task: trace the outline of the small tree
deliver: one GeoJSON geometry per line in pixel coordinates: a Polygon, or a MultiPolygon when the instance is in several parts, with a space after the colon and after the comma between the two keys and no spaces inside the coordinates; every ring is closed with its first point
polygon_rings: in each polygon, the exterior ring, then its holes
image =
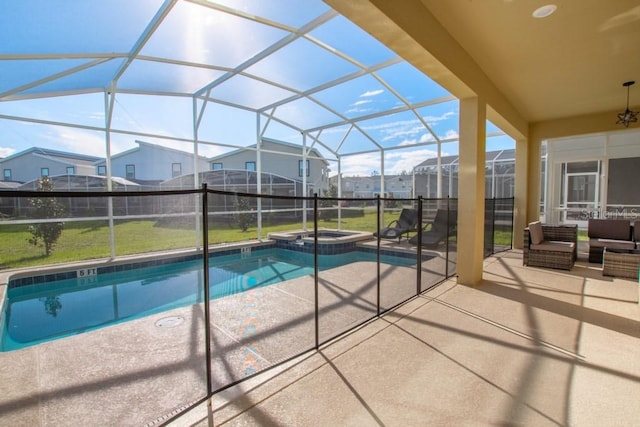
{"type": "MultiPolygon", "coordinates": [[[[320,211],[319,217],[325,221],[329,221],[337,217],[337,212],[333,209],[328,210],[324,210],[320,211]]],[[[337,198],[338,194],[337,187],[334,183],[329,183],[329,186],[327,190],[325,190],[324,197],[327,198],[337,198]]],[[[319,202],[319,206],[323,208],[333,207],[335,201],[322,198],[319,202]]]]}
{"type": "MultiPolygon", "coordinates": [[[[50,256],[56,243],[62,232],[64,224],[61,222],[46,222],[29,226],[29,231],[32,236],[28,241],[35,246],[44,246],[46,256],[50,256]]],[[[57,201],[54,197],[39,197],[30,199],[30,202],[34,210],[31,217],[41,219],[59,218],[64,216],[65,212],[64,206],[57,201]]],[[[39,179],[37,183],[37,191],[50,192],[54,190],[53,183],[50,178],[45,176],[39,179]]]]}
{"type": "Polygon", "coordinates": [[[237,223],[243,232],[247,231],[248,228],[252,220],[252,216],[249,212],[250,207],[247,198],[239,197],[236,205],[236,209],[238,212],[236,218],[237,223]]]}

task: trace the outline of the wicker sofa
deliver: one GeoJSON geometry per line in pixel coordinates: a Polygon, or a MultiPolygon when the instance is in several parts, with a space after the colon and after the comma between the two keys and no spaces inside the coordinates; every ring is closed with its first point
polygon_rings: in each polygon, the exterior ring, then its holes
{"type": "Polygon", "coordinates": [[[633,227],[628,219],[589,219],[588,224],[589,250],[589,263],[602,263],[604,248],[617,249],[626,249],[628,250],[636,248],[636,243],[634,237],[633,227]]]}
{"type": "Polygon", "coordinates": [[[554,225],[542,224],[538,221],[530,223],[524,230],[523,261],[523,265],[530,266],[560,269],[571,270],[573,267],[577,258],[577,225],[554,225]]]}

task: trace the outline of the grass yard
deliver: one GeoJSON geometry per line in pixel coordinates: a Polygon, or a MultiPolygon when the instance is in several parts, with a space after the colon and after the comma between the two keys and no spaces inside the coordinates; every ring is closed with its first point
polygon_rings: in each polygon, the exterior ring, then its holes
{"type": "MultiPolygon", "coordinates": [[[[45,257],[43,248],[34,246],[28,241],[31,236],[28,230],[28,225],[0,225],[0,269],[16,268],[106,258],[110,257],[110,239],[107,221],[81,221],[67,223],[50,257],[45,257]]],[[[115,221],[114,233],[116,256],[195,247],[198,237],[193,227],[179,226],[164,222],[160,223],[152,220],[138,220],[134,221],[115,221]]],[[[257,239],[257,226],[250,227],[244,232],[234,225],[210,223],[209,238],[210,244],[234,242],[257,239]]],[[[377,223],[375,211],[366,213],[361,217],[342,219],[342,228],[375,232],[377,223]]],[[[269,232],[289,230],[302,228],[302,222],[269,225],[264,221],[262,235],[265,239],[269,232]]],[[[338,228],[338,220],[320,220],[318,226],[325,228],[338,228]]],[[[395,219],[397,214],[385,213],[385,222],[395,219]]],[[[312,222],[308,222],[308,227],[312,227],[312,222]]]]}
{"type": "MultiPolygon", "coordinates": [[[[67,223],[50,257],[45,257],[43,248],[34,246],[28,242],[31,235],[28,230],[28,225],[3,225],[0,221],[0,269],[19,268],[94,259],[108,258],[110,254],[110,239],[107,221],[81,221],[67,223]]],[[[180,225],[165,221],[159,222],[152,220],[138,220],[134,221],[115,221],[114,234],[116,256],[189,248],[195,246],[199,238],[192,226],[180,225]]],[[[257,239],[257,229],[255,225],[243,232],[234,224],[222,224],[210,222],[209,239],[210,244],[226,243],[257,239]]],[[[341,218],[341,229],[375,232],[377,228],[376,210],[365,210],[364,216],[341,218]]],[[[262,237],[266,238],[269,232],[302,229],[302,221],[296,222],[270,224],[264,219],[262,237]]],[[[496,245],[509,245],[511,240],[510,232],[495,232],[494,239],[496,245]]],[[[338,218],[329,220],[320,220],[318,226],[322,228],[338,229],[338,218]]],[[[383,227],[398,218],[399,211],[385,212],[383,227]]],[[[312,227],[313,223],[308,221],[308,227],[312,227]]]]}

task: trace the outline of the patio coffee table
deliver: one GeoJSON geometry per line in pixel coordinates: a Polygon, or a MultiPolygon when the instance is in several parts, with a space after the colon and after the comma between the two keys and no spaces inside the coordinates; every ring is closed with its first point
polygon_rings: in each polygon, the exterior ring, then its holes
{"type": "Polygon", "coordinates": [[[605,248],[603,256],[603,270],[602,274],[605,276],[610,276],[634,279],[638,280],[638,271],[640,267],[640,250],[622,249],[613,249],[605,248]]]}

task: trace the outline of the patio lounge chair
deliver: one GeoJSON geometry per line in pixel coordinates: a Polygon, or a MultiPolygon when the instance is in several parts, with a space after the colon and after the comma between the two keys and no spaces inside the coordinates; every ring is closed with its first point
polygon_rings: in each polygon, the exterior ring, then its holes
{"type": "Polygon", "coordinates": [[[546,225],[536,221],[531,223],[524,230],[523,259],[523,265],[530,266],[549,268],[571,270],[577,258],[577,225],[546,225]]]}
{"type": "Polygon", "coordinates": [[[403,208],[398,219],[390,222],[386,227],[379,230],[378,232],[374,233],[374,236],[378,236],[385,239],[393,239],[397,238],[399,242],[403,234],[407,234],[413,231],[417,231],[418,218],[418,214],[415,209],[403,208]]]}
{"type": "MultiPolygon", "coordinates": [[[[421,235],[421,243],[423,247],[431,248],[435,248],[450,236],[455,234],[457,225],[457,211],[455,210],[438,209],[433,220],[426,223],[420,233],[421,235]]],[[[409,240],[410,244],[418,245],[418,233],[409,240]]]]}

